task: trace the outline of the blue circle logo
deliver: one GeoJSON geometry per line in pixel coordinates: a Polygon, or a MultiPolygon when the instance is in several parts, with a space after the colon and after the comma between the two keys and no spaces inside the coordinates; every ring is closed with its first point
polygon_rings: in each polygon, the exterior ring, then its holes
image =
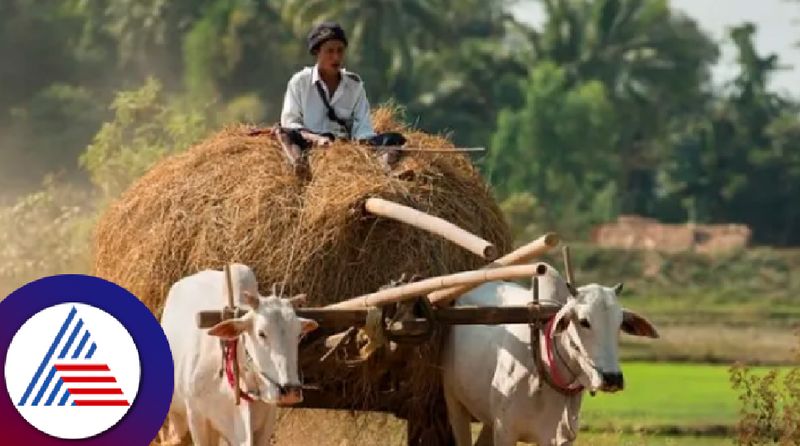
{"type": "Polygon", "coordinates": [[[149,310],[131,293],[117,285],[96,277],[81,275],[58,275],[34,281],[15,291],[0,303],[0,359],[5,385],[0,387],[0,419],[3,425],[4,441],[13,444],[61,445],[65,444],[146,446],[155,438],[167,415],[173,391],[173,364],[168,342],[159,323],[149,310]]]}

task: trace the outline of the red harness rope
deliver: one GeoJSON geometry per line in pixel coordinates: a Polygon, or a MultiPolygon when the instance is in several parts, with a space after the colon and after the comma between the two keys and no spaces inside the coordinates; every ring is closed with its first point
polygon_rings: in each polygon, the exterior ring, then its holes
{"type": "Polygon", "coordinates": [[[584,390],[584,386],[579,384],[577,385],[567,383],[566,379],[564,379],[555,363],[554,356],[554,350],[556,347],[552,344],[555,316],[548,321],[544,332],[545,336],[545,349],[549,368],[553,383],[559,387],[565,392],[575,394],[582,392],[584,390]]]}
{"type": "Polygon", "coordinates": [[[253,398],[246,392],[242,391],[238,384],[235,380],[233,370],[234,361],[237,361],[237,353],[238,339],[227,341],[224,342],[225,354],[224,353],[225,361],[225,372],[229,385],[234,392],[238,391],[242,399],[248,402],[252,402],[253,398]]]}

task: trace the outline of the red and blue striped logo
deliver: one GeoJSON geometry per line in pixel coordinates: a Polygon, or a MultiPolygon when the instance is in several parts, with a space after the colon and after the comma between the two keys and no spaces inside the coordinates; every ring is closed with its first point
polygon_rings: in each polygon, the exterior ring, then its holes
{"type": "Polygon", "coordinates": [[[76,302],[65,302],[42,310],[30,317],[15,334],[9,347],[6,368],[6,384],[17,411],[32,425],[53,436],[65,439],[83,439],[100,433],[117,424],[128,412],[135,400],[140,386],[141,366],[139,351],[127,328],[116,318],[98,307],[76,302]]]}
{"type": "Polygon", "coordinates": [[[98,347],[83,319],[78,314],[77,308],[73,306],[54,338],[17,406],[130,406],[129,402],[126,398],[108,364],[93,359],[98,347]]]}

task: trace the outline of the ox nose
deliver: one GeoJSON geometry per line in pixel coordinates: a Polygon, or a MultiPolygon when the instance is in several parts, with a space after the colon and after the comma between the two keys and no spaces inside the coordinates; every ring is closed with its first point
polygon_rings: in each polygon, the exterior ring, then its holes
{"type": "Polygon", "coordinates": [[[603,386],[602,390],[609,391],[618,391],[624,389],[624,379],[623,374],[619,372],[613,373],[602,373],[603,386]]]}
{"type": "Polygon", "coordinates": [[[300,385],[287,385],[279,387],[279,405],[290,405],[297,404],[303,401],[302,386],[300,385]]]}

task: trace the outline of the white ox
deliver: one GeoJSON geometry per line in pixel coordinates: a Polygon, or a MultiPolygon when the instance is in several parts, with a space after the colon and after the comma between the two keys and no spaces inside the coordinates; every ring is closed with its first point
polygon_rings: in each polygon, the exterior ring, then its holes
{"type": "MultiPolygon", "coordinates": [[[[484,424],[476,445],[510,446],[522,441],[546,445],[571,445],[576,437],[582,393],[578,387],[573,395],[567,395],[556,390],[540,377],[531,353],[531,330],[527,324],[453,326],[443,356],[443,379],[449,419],[458,446],[472,445],[470,422],[475,419],[484,424]]],[[[620,307],[616,296],[622,287],[609,288],[594,284],[579,288],[577,298],[571,297],[562,279],[551,268],[543,280],[540,298],[564,304],[554,320],[552,342],[549,349],[552,362],[548,362],[548,346],[542,334],[540,345],[548,373],[558,379],[550,381],[564,389],[582,386],[592,392],[621,390],[624,386],[618,358],[618,330],[639,336],[658,337],[656,330],[646,319],[620,307]]],[[[459,306],[507,306],[528,304],[532,298],[531,290],[511,283],[490,282],[458,299],[459,306]]]]}
{"type": "Polygon", "coordinates": [[[206,310],[219,310],[227,305],[226,282],[222,271],[206,270],[180,280],[170,288],[161,321],[174,358],[175,387],[168,420],[170,442],[179,442],[189,432],[195,445],[218,445],[222,439],[231,446],[268,445],[275,426],[277,404],[293,404],[302,401],[301,384],[298,378],[298,344],[302,335],[317,328],[316,322],[297,317],[290,299],[259,296],[255,276],[248,266],[236,264],[231,267],[234,295],[239,297],[238,305],[249,310],[242,317],[221,322],[209,330],[197,329],[195,317],[198,312],[206,310]],[[225,363],[223,345],[236,346],[241,376],[240,383],[233,384],[227,369],[232,369],[232,358],[225,363]],[[234,385],[239,385],[250,401],[242,400],[239,406],[235,405],[234,385]]]}

